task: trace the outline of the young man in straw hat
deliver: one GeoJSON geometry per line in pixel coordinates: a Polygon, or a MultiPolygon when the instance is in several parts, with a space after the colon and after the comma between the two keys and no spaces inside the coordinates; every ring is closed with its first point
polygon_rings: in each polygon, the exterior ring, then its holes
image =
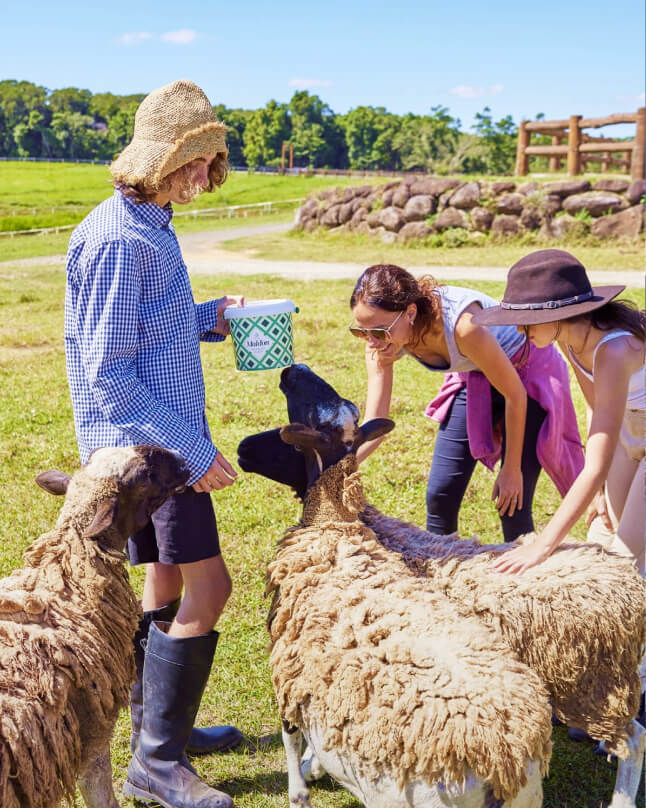
{"type": "Polygon", "coordinates": [[[242,297],[227,297],[196,305],[171,221],[173,203],[184,204],[201,192],[221,185],[227,177],[226,126],[215,119],[209,99],[192,81],[180,80],[155,90],[143,100],[136,114],[133,139],[111,166],[116,193],[92,211],[73,233],[68,251],[65,326],[67,368],[81,458],[84,463],[96,447],[156,443],[182,454],[191,472],[187,488],[156,511],[148,525],[128,541],[131,564],[147,563],[143,600],[144,617],[134,644],[138,678],[131,695],[133,756],[124,790],[127,795],[173,808],[227,808],[233,804],[229,796],[207,786],[190,766],[185,753],[230,749],[241,741],[240,731],[229,726],[195,730],[193,724],[211,668],[218,635],[213,629],[231,592],[231,582],[219,548],[217,526],[209,492],[231,486],[237,473],[212,443],[205,415],[205,393],[199,342],[223,341],[228,329],[221,315],[226,305],[243,303],[242,297]]]}

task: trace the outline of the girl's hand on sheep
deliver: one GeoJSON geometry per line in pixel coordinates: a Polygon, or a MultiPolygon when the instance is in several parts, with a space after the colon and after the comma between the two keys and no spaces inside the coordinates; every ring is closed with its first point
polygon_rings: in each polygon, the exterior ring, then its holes
{"type": "Polygon", "coordinates": [[[589,528],[595,518],[600,517],[604,525],[609,531],[614,532],[615,528],[611,520],[608,510],[604,491],[600,490],[596,495],[586,512],[586,524],[589,528]]]}
{"type": "Polygon", "coordinates": [[[497,477],[494,484],[491,498],[494,502],[500,516],[507,514],[511,517],[515,512],[523,507],[523,478],[520,468],[510,468],[504,463],[497,477]]]}
{"type": "Polygon", "coordinates": [[[240,307],[244,306],[244,296],[240,295],[235,295],[231,296],[226,296],[221,299],[216,306],[217,314],[217,326],[211,331],[226,337],[230,332],[229,322],[223,318],[224,310],[229,306],[236,306],[240,307]]]}
{"type": "Polygon", "coordinates": [[[219,490],[227,486],[232,485],[237,475],[237,473],[223,455],[218,451],[212,464],[202,478],[193,485],[193,489],[199,493],[203,492],[208,493],[213,490],[219,490]]]}
{"type": "Polygon", "coordinates": [[[497,557],[491,564],[491,568],[495,571],[507,574],[521,574],[528,569],[542,562],[551,555],[551,548],[548,542],[540,535],[534,541],[529,544],[522,545],[501,553],[497,557]]]}

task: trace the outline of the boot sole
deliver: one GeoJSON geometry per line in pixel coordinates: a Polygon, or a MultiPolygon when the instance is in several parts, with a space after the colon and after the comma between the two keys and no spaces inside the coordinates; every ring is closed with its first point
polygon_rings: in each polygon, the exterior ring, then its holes
{"type": "Polygon", "coordinates": [[[133,785],[126,781],[123,786],[122,791],[125,796],[133,798],[137,802],[149,805],[158,805],[163,807],[161,808],[173,808],[175,807],[133,785]]]}
{"type": "Polygon", "coordinates": [[[123,786],[122,791],[124,796],[133,798],[137,802],[149,805],[161,806],[163,808],[175,808],[175,806],[137,787],[126,781],[123,786]]]}

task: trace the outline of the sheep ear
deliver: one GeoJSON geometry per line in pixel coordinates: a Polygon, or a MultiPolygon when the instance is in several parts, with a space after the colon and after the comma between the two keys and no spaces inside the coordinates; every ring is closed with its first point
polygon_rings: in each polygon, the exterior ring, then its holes
{"type": "Polygon", "coordinates": [[[95,514],[90,524],[83,533],[83,538],[93,538],[99,535],[114,524],[117,518],[118,506],[118,498],[114,496],[99,503],[95,514]]]}
{"type": "Polygon", "coordinates": [[[395,424],[392,420],[384,418],[376,418],[364,423],[359,429],[360,433],[355,440],[353,448],[355,450],[364,443],[378,438],[390,432],[394,428],[395,424]]]}
{"type": "Polygon", "coordinates": [[[60,471],[54,470],[50,470],[41,473],[35,478],[35,482],[44,490],[53,495],[63,495],[66,493],[71,477],[70,475],[60,471]]]}
{"type": "Polygon", "coordinates": [[[322,432],[300,423],[292,423],[280,429],[280,437],[285,443],[296,446],[302,449],[313,449],[320,450],[329,446],[330,440],[329,436],[322,432]]]}

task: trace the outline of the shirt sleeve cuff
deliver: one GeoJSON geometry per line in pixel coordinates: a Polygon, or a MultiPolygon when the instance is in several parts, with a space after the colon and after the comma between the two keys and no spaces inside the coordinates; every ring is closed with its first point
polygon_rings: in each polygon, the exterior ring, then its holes
{"type": "Polygon", "coordinates": [[[185,460],[189,468],[191,473],[186,485],[191,486],[201,479],[212,464],[217,454],[217,448],[208,440],[201,436],[196,440],[187,453],[185,460]]]}
{"type": "Polygon", "coordinates": [[[224,340],[226,336],[215,333],[212,330],[218,326],[218,316],[217,307],[225,298],[219,298],[196,305],[198,327],[200,334],[200,340],[207,342],[220,342],[224,340]]]}

